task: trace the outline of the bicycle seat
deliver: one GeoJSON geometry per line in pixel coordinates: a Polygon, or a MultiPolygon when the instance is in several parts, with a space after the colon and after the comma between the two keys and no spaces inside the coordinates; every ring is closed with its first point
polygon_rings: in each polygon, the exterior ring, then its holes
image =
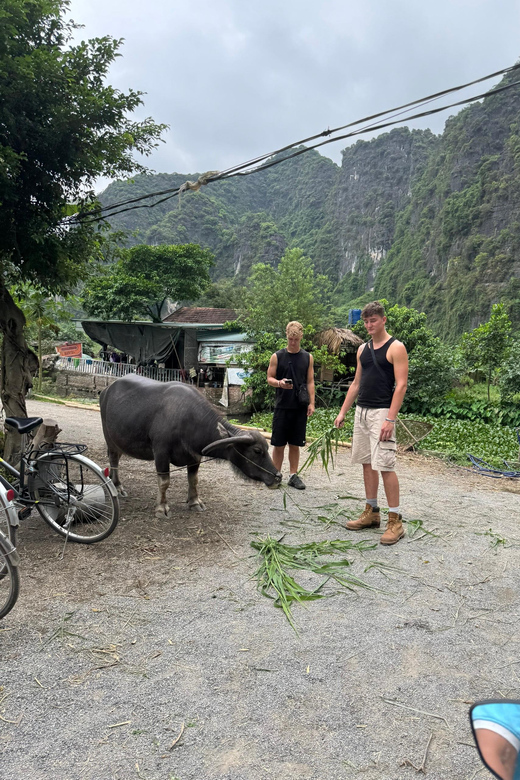
{"type": "Polygon", "coordinates": [[[4,424],[14,428],[19,433],[23,435],[31,431],[37,427],[43,422],[43,418],[39,417],[22,418],[18,417],[9,417],[5,419],[4,424]]]}

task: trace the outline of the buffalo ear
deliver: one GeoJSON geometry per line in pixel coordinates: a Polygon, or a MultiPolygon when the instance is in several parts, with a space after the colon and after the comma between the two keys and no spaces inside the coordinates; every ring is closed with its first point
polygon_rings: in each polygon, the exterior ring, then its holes
{"type": "Polygon", "coordinates": [[[220,450],[236,444],[244,444],[249,445],[253,444],[255,440],[253,436],[249,435],[240,436],[235,436],[224,439],[220,439],[213,442],[208,445],[203,449],[201,454],[205,456],[210,454],[216,450],[220,450]]]}

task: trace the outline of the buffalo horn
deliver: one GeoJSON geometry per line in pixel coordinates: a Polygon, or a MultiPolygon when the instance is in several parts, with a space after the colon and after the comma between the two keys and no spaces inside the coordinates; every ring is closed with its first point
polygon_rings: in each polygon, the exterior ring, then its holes
{"type": "Polygon", "coordinates": [[[206,446],[202,451],[202,455],[207,455],[217,449],[221,449],[228,446],[238,444],[245,444],[249,445],[254,443],[255,440],[253,436],[249,435],[244,436],[240,435],[223,439],[219,439],[206,446]]]}

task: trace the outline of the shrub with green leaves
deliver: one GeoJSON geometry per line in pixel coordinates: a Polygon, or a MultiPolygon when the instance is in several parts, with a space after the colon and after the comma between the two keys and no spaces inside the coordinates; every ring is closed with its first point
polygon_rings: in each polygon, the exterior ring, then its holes
{"type": "Polygon", "coordinates": [[[519,446],[514,427],[505,426],[477,421],[452,420],[435,418],[429,418],[434,424],[432,431],[420,444],[420,449],[438,453],[449,457],[459,463],[467,463],[467,454],[471,454],[485,460],[495,466],[503,466],[503,460],[518,461],[519,446]]]}
{"type": "Polygon", "coordinates": [[[516,339],[512,344],[507,359],[501,366],[499,376],[499,386],[502,399],[508,401],[512,401],[515,395],[520,394],[520,339],[516,339]]]}

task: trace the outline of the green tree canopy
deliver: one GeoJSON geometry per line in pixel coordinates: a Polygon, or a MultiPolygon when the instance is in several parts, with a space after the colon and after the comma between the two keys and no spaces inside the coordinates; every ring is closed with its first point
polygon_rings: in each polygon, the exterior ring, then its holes
{"type": "Polygon", "coordinates": [[[247,283],[248,290],[241,319],[248,332],[256,336],[268,331],[280,337],[285,334],[285,327],[289,321],[297,320],[314,332],[324,328],[328,323],[330,316],[330,303],[331,285],[327,277],[315,274],[312,262],[299,248],[286,250],[277,268],[260,263],[253,266],[247,283]]]}
{"type": "Polygon", "coordinates": [[[180,245],[137,246],[127,251],[119,261],[99,276],[93,276],[86,285],[83,296],[83,304],[89,315],[129,321],[137,317],[149,317],[155,322],[161,322],[161,312],[166,301],[194,300],[201,295],[210,282],[209,269],[213,264],[213,256],[209,251],[195,244],[180,245]]]}
{"type": "Polygon", "coordinates": [[[101,233],[95,221],[86,219],[64,222],[64,217],[74,211],[88,211],[96,202],[93,186],[98,176],[118,177],[145,170],[135,157],[135,152],[148,155],[157,144],[164,126],[155,124],[150,118],[136,123],[128,117],[142,103],[141,93],[131,90],[126,94],[106,84],[107,72],[117,56],[121,41],[106,36],[74,44],[71,39],[79,25],[67,20],[68,0],[3,0],[0,16],[0,331],[3,335],[2,364],[11,370],[2,372],[2,402],[9,415],[26,415],[25,396],[36,361],[24,339],[25,317],[8,292],[9,284],[30,281],[49,291],[62,293],[71,289],[85,274],[85,268],[100,241],[101,233]]]}
{"type": "Polygon", "coordinates": [[[461,341],[461,347],[463,358],[469,368],[485,371],[486,376],[488,399],[490,401],[490,385],[495,373],[505,361],[511,342],[511,333],[512,327],[511,322],[503,304],[496,304],[492,306],[492,311],[489,321],[479,326],[470,332],[463,334],[461,341]]]}
{"type": "Polygon", "coordinates": [[[197,300],[196,305],[201,307],[230,308],[238,311],[242,308],[246,291],[244,287],[236,284],[234,280],[230,279],[222,279],[210,284],[201,297],[197,300]]]}

